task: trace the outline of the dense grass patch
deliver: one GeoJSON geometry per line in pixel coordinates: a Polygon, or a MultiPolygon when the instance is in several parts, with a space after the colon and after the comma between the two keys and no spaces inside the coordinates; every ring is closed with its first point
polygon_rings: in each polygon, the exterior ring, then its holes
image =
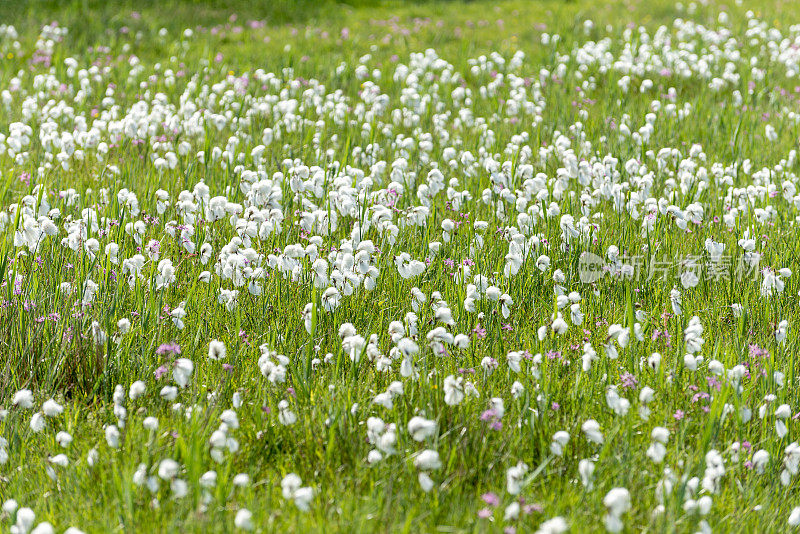
{"type": "Polygon", "coordinates": [[[798,107],[800,60],[796,5],[774,1],[751,12],[748,5],[654,1],[348,2],[103,2],[99,1],[0,3],[0,420],[0,523],[14,532],[202,531],[581,532],[589,531],[772,532],[797,527],[798,313],[798,107]]]}

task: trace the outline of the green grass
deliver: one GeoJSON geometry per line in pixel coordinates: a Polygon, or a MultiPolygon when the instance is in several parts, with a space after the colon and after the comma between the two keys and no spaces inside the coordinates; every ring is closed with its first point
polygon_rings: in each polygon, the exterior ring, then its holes
{"type": "MultiPolygon", "coordinates": [[[[792,417],[785,437],[776,435],[774,409],[785,403],[798,412],[798,203],[751,187],[797,183],[798,162],[787,161],[798,140],[797,81],[768,52],[765,38],[748,43],[746,11],[789,36],[800,11],[792,2],[769,1],[766,6],[726,5],[740,78],[717,93],[701,75],[633,74],[629,93],[617,85],[623,73],[591,63],[579,69],[575,51],[587,42],[608,39],[608,53],[619,58],[627,43],[637,48],[663,24],[678,47],[677,17],[715,28],[722,4],[710,2],[690,13],[665,0],[445,2],[169,2],[0,2],[4,20],[17,26],[19,47],[0,37],[0,135],[22,120],[34,128],[22,161],[0,149],[0,303],[0,436],[7,441],[8,461],[0,465],[0,500],[13,499],[61,532],[71,524],[88,532],[230,532],[238,509],[250,510],[257,530],[356,532],[533,532],[547,519],[562,515],[574,532],[603,531],[604,497],[615,486],[629,489],[633,507],[622,518],[626,531],[696,532],[706,520],[716,532],[781,532],[799,499],[796,478],[786,487],[780,481],[784,451],[799,432],[792,417]],[[356,209],[314,229],[326,251],[351,238],[356,221],[379,250],[369,260],[380,271],[373,290],[359,289],[328,313],[306,257],[294,279],[266,263],[291,243],[309,244],[301,211],[335,212],[361,169],[370,174],[369,144],[388,165],[403,156],[408,172],[396,180],[406,190],[390,211],[397,239],[374,218],[377,199],[358,198],[356,209]],[[174,204],[203,180],[213,196],[246,203],[239,164],[271,177],[280,170],[282,230],[252,240],[266,267],[259,296],[242,287],[233,311],[217,301],[220,290],[235,287],[213,269],[218,256],[236,233],[229,219],[193,222],[194,254],[164,230],[167,220],[189,224],[174,204]],[[43,113],[66,95],[73,114],[92,122],[118,120],[137,102],[199,100],[206,111],[230,115],[220,130],[209,115],[193,135],[189,111],[175,132],[158,118],[139,144],[131,134],[112,140],[103,161],[89,145],[83,158],[46,168],[48,147],[39,134],[43,113]],[[449,169],[445,147],[510,163],[512,192],[524,197],[524,179],[514,174],[526,163],[547,178],[546,190],[561,213],[534,224],[541,242],[514,277],[504,277],[510,225],[520,229],[514,203],[505,203],[506,220],[482,196],[493,180],[485,167],[449,169]],[[642,186],[624,164],[639,159],[653,174],[648,196],[685,209],[694,202],[704,206],[703,223],[682,229],[663,212],[648,235],[624,206],[619,210],[600,184],[569,181],[563,198],[555,198],[555,179],[567,164],[544,148],[557,144],[559,133],[591,164],[613,154],[625,205],[642,186]],[[706,237],[724,244],[729,276],[684,289],[673,270],[667,280],[605,278],[590,287],[579,280],[579,256],[583,250],[603,256],[612,244],[626,256],[642,255],[643,270],[690,255],[707,260],[706,237]],[[349,322],[364,339],[375,333],[382,355],[395,346],[387,329],[411,310],[414,286],[429,298],[418,310],[418,379],[401,376],[399,357],[385,373],[365,354],[354,364],[343,349],[338,328],[349,322]],[[444,190],[433,200],[425,226],[402,226],[406,211],[421,204],[416,191],[435,164],[473,198],[456,209],[444,190]],[[745,230],[756,238],[762,266],[793,269],[781,294],[766,299],[760,292],[761,276],[735,277],[745,230]],[[58,231],[34,252],[13,237],[24,222],[19,205],[40,206],[45,187],[58,231]],[[708,516],[685,512],[688,479],[705,476],[707,452],[721,452],[727,469],[716,492],[696,491],[714,498],[708,516]],[[436,356],[425,336],[439,323],[431,306],[435,290],[453,311],[449,333],[469,335],[469,346],[436,356]],[[571,324],[562,337],[553,333],[555,269],[563,271],[565,293],[580,291],[584,325],[571,324]],[[155,492],[131,482],[140,463],[154,477],[163,459],[176,459],[189,493],[179,499],[164,479],[155,492]],[[401,252],[424,261],[431,242],[443,241],[442,221],[464,221],[418,279],[401,278],[393,260],[401,252]],[[431,47],[458,81],[430,68],[419,77],[416,101],[394,69],[431,47]],[[507,319],[497,303],[481,299],[472,314],[463,307],[472,275],[483,274],[514,301],[507,319]],[[397,427],[396,453],[370,465],[367,420],[374,415],[397,427]],[[673,186],[681,177],[675,161],[659,167],[656,154],[667,146],[708,171],[707,188],[673,186]],[[238,393],[238,428],[229,431],[239,448],[214,461],[208,441],[238,393]],[[174,355],[158,353],[170,341],[194,364],[193,376],[174,402],[160,399],[160,388],[173,383],[174,355]],[[391,110],[364,116],[360,63],[381,72],[377,83],[391,110]],[[100,243],[98,255],[63,245],[67,224],[88,216],[104,222],[83,237],[100,243]],[[695,314],[704,326],[703,362],[696,372],[684,366],[684,331],[695,314]],[[309,511],[301,511],[281,496],[281,480],[291,472],[315,489],[309,511]],[[271,384],[258,368],[261,344],[289,358],[285,383],[271,384]],[[41,26],[55,20],[69,31],[44,65],[36,52],[41,26]],[[290,176],[300,164],[321,167],[320,194],[296,195],[290,176]],[[120,262],[141,252],[150,240],[160,241],[160,259],[150,259],[130,286],[120,262]],[[598,228],[562,249],[562,215],[587,216],[598,228]],[[712,359],[729,368],[748,361],[755,371],[739,392],[724,375],[713,387],[712,359]],[[463,375],[480,393],[455,406],[445,403],[444,377],[463,375]],[[612,359],[604,354],[610,323],[632,331],[636,322],[644,331],[612,359]],[[151,158],[163,141],[191,144],[174,169],[156,170],[151,158]],[[414,460],[424,448],[438,451],[443,466],[430,472],[434,488],[423,492],[414,460]],[[732,228],[725,227],[726,195],[750,185],[750,200],[732,228]],[[666,459],[657,465],[645,456],[655,425],[670,429],[666,459]],[[65,408],[38,433],[31,430],[31,416],[51,396],[65,408]],[[516,50],[526,53],[523,65],[472,70],[476,58],[497,53],[509,62],[516,50]],[[406,429],[415,414],[437,421],[437,434],[418,444],[406,429]],[[521,461],[530,466],[525,486],[517,497],[506,492],[506,471],[521,461]],[[657,114],[653,132],[643,146],[618,133],[621,122],[637,132],[649,112],[657,114]],[[80,80],[68,71],[67,58],[101,70],[76,100],[80,80]],[[457,86],[471,90],[471,111],[484,125],[457,121],[462,105],[451,98],[457,86]],[[632,403],[628,414],[615,415],[605,397],[612,384],[632,403]],[[211,161],[214,146],[224,150],[235,133],[242,161],[211,161]],[[519,374],[506,365],[510,350],[542,355],[540,366],[524,360],[519,374]],[[158,262],[165,257],[176,266],[176,280],[167,287],[157,287],[158,262]],[[277,123],[284,131],[255,163],[250,152],[277,123]],[[404,385],[391,410],[372,403],[395,380],[404,385]],[[505,400],[501,430],[482,417],[496,396],[505,400]],[[582,486],[577,464],[588,457],[596,463],[593,489],[582,486]],[[639,417],[639,391],[646,385],[656,390],[648,420],[639,417]],[[590,443],[580,429],[586,419],[599,421],[604,444],[590,443]],[[656,490],[667,466],[675,476],[674,489],[660,504],[656,490]],[[289,129],[277,101],[296,99],[297,128],[289,129]],[[35,395],[33,411],[11,405],[14,393],[26,387],[35,395]],[[135,216],[116,196],[125,187],[136,194],[142,213],[135,216]],[[563,429],[571,435],[562,457],[550,453],[552,436],[563,429]],[[206,359],[211,339],[223,341],[228,351],[223,363],[206,359]],[[771,455],[763,475],[745,465],[760,448],[771,455]],[[222,82],[230,93],[212,102],[198,87],[222,82]],[[512,118],[508,106],[523,90],[532,107],[512,118]],[[580,369],[586,341],[600,356],[588,373],[580,369]],[[279,423],[279,402],[286,400],[298,419],[292,426],[279,423]],[[103,430],[112,423],[121,427],[121,446],[110,448],[103,430]],[[504,509],[521,498],[530,506],[516,519],[504,519],[504,509]],[[92,304],[79,304],[86,279],[99,284],[92,304]],[[116,385],[124,390],[125,425],[114,410],[116,385]],[[674,315],[669,300],[672,287],[681,288],[682,315],[674,315]],[[684,118],[665,112],[671,87],[677,108],[691,110],[684,118]],[[183,301],[186,314],[182,330],[167,315],[183,301]],[[476,247],[474,221],[488,221],[483,247],[476,247]],[[146,394],[132,401],[126,393],[137,379],[146,383],[146,394]],[[204,489],[198,481],[209,470],[217,471],[216,487],[204,489]],[[119,266],[103,254],[106,243],[119,244],[119,266]],[[146,222],[138,243],[125,226],[137,220],[146,222]],[[166,190],[171,205],[158,215],[156,192],[166,190]],[[781,319],[790,322],[785,344],[773,333],[781,319]],[[469,280],[461,280],[453,264],[471,261],[469,280]],[[663,355],[659,370],[642,365],[654,351],[663,355]],[[275,73],[275,86],[255,80],[257,70],[275,73]],[[308,333],[302,316],[307,302],[316,306],[308,333]],[[275,97],[262,112],[247,114],[266,94],[275,97]],[[75,438],[66,450],[55,442],[59,430],[75,438]],[[203,242],[214,247],[209,263],[199,261],[203,242]],[[755,209],[774,209],[774,219],[761,223],[755,209]],[[63,451],[70,465],[52,465],[48,459],[63,451]],[[49,73],[66,87],[37,85],[49,73]],[[146,416],[158,417],[158,431],[142,428],[146,416]],[[735,414],[746,405],[755,413],[748,423],[735,414]],[[247,473],[251,484],[235,488],[233,477],[247,473]],[[543,253],[552,261],[545,273],[535,267],[543,253]],[[57,193],[71,189],[80,195],[73,204],[57,193]],[[655,82],[649,93],[637,90],[646,76],[655,82]],[[732,459],[734,442],[753,445],[732,459]],[[498,361],[493,373],[482,370],[485,357],[498,361]],[[487,492],[499,496],[496,508],[481,500],[487,492]],[[777,129],[774,143],[764,137],[767,123],[777,129]],[[129,318],[131,331],[120,335],[117,323],[129,318]],[[557,43],[542,43],[544,32],[561,36],[557,43]],[[426,133],[432,134],[430,151],[419,148],[426,133]],[[751,68],[751,56],[764,71],[763,80],[751,68]],[[510,393],[516,380],[525,388],[517,398],[510,393]],[[114,102],[101,102],[111,81],[114,102]],[[745,307],[739,318],[729,306],[735,302],[745,307]],[[86,457],[93,448],[99,456],[91,467],[86,457]],[[108,336],[96,343],[95,327],[108,336]]],[[[59,132],[76,130],[69,112],[53,118],[59,132]]],[[[718,49],[693,36],[684,40],[710,56],[718,49]]],[[[713,76],[722,76],[726,61],[711,61],[713,76]]],[[[3,530],[14,524],[14,513],[0,513],[3,530]]],[[[389,187],[388,170],[372,191],[389,187]]]]}

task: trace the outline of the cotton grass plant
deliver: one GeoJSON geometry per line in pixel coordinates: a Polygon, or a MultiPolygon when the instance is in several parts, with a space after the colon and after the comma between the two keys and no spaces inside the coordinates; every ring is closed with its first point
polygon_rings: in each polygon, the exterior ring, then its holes
{"type": "Polygon", "coordinates": [[[207,26],[183,20],[180,2],[171,21],[145,4],[141,12],[123,10],[103,26],[76,5],[51,13],[57,24],[28,13],[0,27],[0,252],[0,369],[0,523],[12,533],[147,531],[474,531],[478,532],[783,531],[800,526],[797,364],[798,93],[800,27],[741,6],[654,3],[622,3],[386,5],[263,19],[209,10],[207,26]]]}

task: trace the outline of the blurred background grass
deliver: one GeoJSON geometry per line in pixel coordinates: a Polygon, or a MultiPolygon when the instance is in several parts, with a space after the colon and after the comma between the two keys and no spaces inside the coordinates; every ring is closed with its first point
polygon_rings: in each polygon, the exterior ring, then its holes
{"type": "MultiPolygon", "coordinates": [[[[81,24],[80,32],[92,32],[119,21],[130,12],[146,13],[164,16],[164,26],[169,29],[190,22],[197,25],[209,25],[217,23],[235,13],[244,18],[263,21],[269,25],[298,23],[319,18],[327,19],[345,17],[351,9],[364,8],[396,8],[411,5],[460,4],[473,3],[480,0],[251,0],[39,0],[0,0],[0,8],[3,14],[1,22],[23,26],[40,23],[49,19],[57,19],[60,25],[81,24]]],[[[557,0],[563,2],[570,2],[574,0],[557,0]]]]}
{"type": "MultiPolygon", "coordinates": [[[[36,31],[44,24],[57,21],[60,26],[68,26],[72,43],[98,43],[112,31],[127,28],[133,31],[155,26],[166,28],[170,33],[189,27],[208,27],[225,23],[258,21],[269,27],[308,24],[345,24],[373,16],[449,16],[456,17],[488,15],[501,12],[516,24],[535,23],[552,15],[582,16],[603,23],[616,23],[624,12],[626,19],[637,19],[643,25],[667,23],[687,13],[676,8],[677,0],[0,0],[0,24],[14,24],[21,33],[36,31]]],[[[759,18],[767,19],[778,27],[793,24],[800,13],[800,3],[796,0],[732,1],[720,0],[683,0],[682,5],[697,4],[697,13],[712,12],[720,7],[736,11],[753,10],[759,18]]]]}
{"type": "MultiPolygon", "coordinates": [[[[519,50],[526,54],[530,77],[538,74],[538,66],[551,65],[557,60],[555,47],[542,45],[542,33],[559,33],[561,50],[570,50],[576,43],[605,37],[607,23],[617,28],[634,24],[654,30],[657,25],[671,26],[676,18],[691,18],[712,28],[722,6],[730,15],[734,25],[746,28],[745,11],[752,9],[758,18],[784,30],[799,19],[800,3],[794,0],[767,0],[756,5],[753,1],[714,0],[700,1],[683,0],[683,9],[673,0],[145,0],[0,0],[0,23],[13,23],[19,31],[22,50],[0,56],[0,73],[35,73],[35,42],[43,25],[56,21],[70,30],[52,54],[52,72],[61,76],[67,57],[121,71],[112,75],[121,81],[114,96],[122,106],[142,98],[139,83],[123,83],[131,66],[126,59],[134,54],[147,69],[160,69],[163,63],[176,70],[196,73],[223,64],[230,76],[259,69],[278,73],[290,66],[293,76],[314,80],[354,97],[361,86],[347,71],[369,53],[376,66],[407,59],[409,54],[431,48],[461,71],[469,70],[468,59],[496,52],[508,57],[519,50]],[[187,27],[195,31],[191,38],[181,37],[187,27]],[[591,30],[583,24],[588,18],[595,23],[591,30]],[[167,29],[167,36],[158,36],[161,28],[167,29]]],[[[734,158],[732,140],[718,134],[729,127],[730,116],[707,108],[697,79],[675,83],[680,98],[708,114],[698,118],[696,129],[692,133],[666,127],[657,133],[670,143],[687,145],[702,137],[708,150],[727,153],[734,158]]],[[[604,118],[619,111],[613,106],[601,109],[584,123],[588,131],[605,132],[604,118]]],[[[569,99],[556,99],[545,116],[549,120],[578,112],[569,99]]],[[[761,113],[746,112],[740,126],[745,131],[763,131],[761,113]]],[[[652,97],[645,96],[624,102],[627,112],[637,115],[645,113],[652,97]]],[[[771,148],[740,147],[758,161],[769,161],[774,155],[771,148]]],[[[771,101],[765,109],[775,114],[783,112],[784,101],[770,92],[762,95],[771,101]]],[[[174,89],[153,82],[149,88],[174,94],[184,88],[188,77],[180,77],[174,89]]],[[[15,119],[14,110],[0,107],[0,132],[15,119]]],[[[384,79],[380,87],[388,92],[400,90],[384,79]]],[[[784,85],[793,91],[796,81],[784,85]]],[[[489,115],[495,110],[476,110],[489,115]]]]}
{"type": "MultiPolygon", "coordinates": [[[[43,25],[55,22],[70,29],[65,42],[71,49],[106,44],[123,33],[132,35],[141,30],[150,35],[164,27],[172,37],[187,28],[195,29],[239,25],[243,26],[255,21],[269,28],[324,27],[333,31],[347,27],[351,33],[368,39],[370,32],[380,32],[374,23],[375,19],[406,21],[416,19],[437,18],[452,26],[466,23],[464,39],[469,47],[489,45],[504,37],[523,33],[550,22],[591,18],[601,23],[614,22],[621,9],[639,17],[643,24],[668,21],[678,15],[671,0],[298,0],[0,0],[0,23],[14,24],[23,39],[35,37],[43,25]],[[496,26],[480,25],[478,20],[504,18],[506,24],[499,33],[496,26]]],[[[421,47],[440,45],[435,27],[418,35],[409,36],[407,45],[417,41],[421,47]]]]}
{"type": "Polygon", "coordinates": [[[267,0],[259,1],[237,0],[111,0],[0,0],[4,22],[24,27],[54,20],[80,33],[89,34],[125,23],[129,13],[136,12],[146,15],[160,16],[166,29],[174,29],[189,22],[195,25],[213,25],[236,13],[248,19],[261,20],[271,25],[302,22],[321,14],[332,17],[338,9],[348,6],[365,6],[383,3],[375,0],[351,0],[345,3],[334,0],[267,0]]]}

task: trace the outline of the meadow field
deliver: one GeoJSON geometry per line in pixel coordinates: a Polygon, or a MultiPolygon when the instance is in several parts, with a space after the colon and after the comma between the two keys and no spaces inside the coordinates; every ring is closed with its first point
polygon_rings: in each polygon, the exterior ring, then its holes
{"type": "Polygon", "coordinates": [[[141,532],[666,533],[789,532],[800,528],[800,326],[800,4],[793,2],[626,0],[370,1],[0,0],[0,531],[16,534],[141,532]]]}

